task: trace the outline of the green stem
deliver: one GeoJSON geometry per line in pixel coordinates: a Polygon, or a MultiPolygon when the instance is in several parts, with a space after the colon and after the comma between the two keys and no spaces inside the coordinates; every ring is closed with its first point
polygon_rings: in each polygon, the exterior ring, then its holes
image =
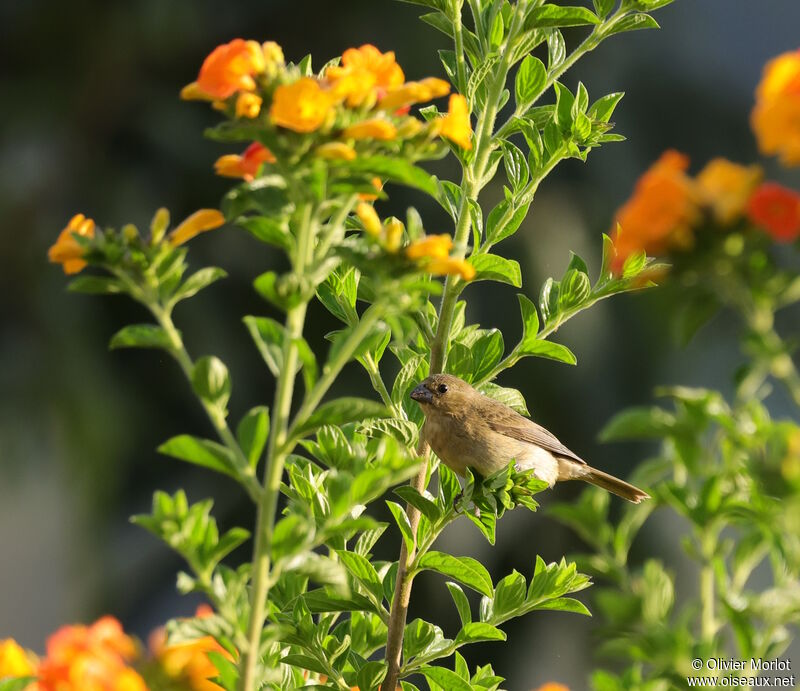
{"type": "MultiPolygon", "coordinates": [[[[271,543],[280,486],[286,455],[284,449],[298,360],[297,341],[302,335],[308,302],[303,302],[287,311],[283,348],[283,365],[277,382],[272,413],[271,430],[266,455],[264,486],[257,508],[251,578],[250,616],[247,635],[248,645],[243,652],[242,669],[239,685],[240,691],[256,691],[256,680],[262,630],[266,619],[266,609],[270,585],[269,579],[271,543]]],[[[298,231],[298,244],[294,272],[301,276],[310,258],[314,243],[314,228],[312,224],[312,206],[308,204],[300,211],[300,225],[298,231]]]]}
{"type": "Polygon", "coordinates": [[[403,419],[406,417],[404,411],[395,405],[380,373],[378,365],[375,361],[370,353],[367,353],[364,358],[364,365],[369,377],[374,390],[379,394],[383,402],[396,418],[403,419]]]}
{"type": "Polygon", "coordinates": [[[700,577],[701,623],[701,640],[706,644],[711,645],[716,634],[717,628],[715,617],[715,589],[714,572],[711,560],[716,540],[716,532],[705,531],[701,538],[701,550],[704,562],[701,568],[700,577]]]}
{"type": "MultiPolygon", "coordinates": [[[[485,183],[486,168],[491,152],[494,148],[493,133],[500,99],[506,84],[510,63],[510,47],[520,28],[528,3],[524,0],[516,5],[515,14],[506,41],[503,59],[500,63],[487,97],[487,106],[479,115],[476,128],[474,157],[464,169],[462,177],[462,195],[454,237],[455,257],[463,259],[466,253],[471,223],[470,200],[476,200],[485,183]]],[[[380,691],[394,691],[397,685],[402,661],[402,643],[413,580],[413,572],[408,570],[417,554],[416,545],[409,550],[403,540],[398,563],[398,570],[387,635],[386,656],[388,670],[380,691]]],[[[430,374],[439,373],[444,367],[455,308],[461,288],[461,281],[456,277],[448,276],[439,310],[439,319],[435,336],[430,349],[430,374]]],[[[420,492],[424,491],[427,479],[430,450],[425,441],[421,440],[417,451],[424,461],[417,476],[410,481],[410,486],[420,492]]],[[[419,510],[408,504],[406,510],[412,534],[415,538],[420,518],[419,510]]]]}

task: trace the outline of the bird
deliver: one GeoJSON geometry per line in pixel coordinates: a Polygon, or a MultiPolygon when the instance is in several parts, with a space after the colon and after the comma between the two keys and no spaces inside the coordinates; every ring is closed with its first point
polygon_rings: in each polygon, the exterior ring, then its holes
{"type": "Polygon", "coordinates": [[[505,467],[514,459],[517,471],[533,469],[535,476],[552,487],[557,481],[580,480],[599,487],[636,504],[650,497],[646,492],[620,479],[593,467],[565,446],[548,430],[502,403],[482,394],[465,381],[451,374],[435,374],[428,377],[414,388],[410,395],[421,407],[425,417],[422,435],[441,461],[459,475],[464,477],[467,467],[485,477],[505,467]]]}

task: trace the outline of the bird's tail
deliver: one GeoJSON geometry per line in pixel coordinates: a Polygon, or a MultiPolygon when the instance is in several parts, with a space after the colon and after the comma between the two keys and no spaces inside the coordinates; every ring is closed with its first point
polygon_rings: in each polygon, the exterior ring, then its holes
{"type": "Polygon", "coordinates": [[[588,466],[579,479],[606,490],[626,500],[637,504],[646,499],[650,498],[649,494],[631,484],[604,472],[588,466]]]}

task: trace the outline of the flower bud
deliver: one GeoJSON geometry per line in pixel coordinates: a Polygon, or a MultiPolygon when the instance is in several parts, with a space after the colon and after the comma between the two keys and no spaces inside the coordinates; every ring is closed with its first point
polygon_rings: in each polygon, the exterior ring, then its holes
{"type": "Polygon", "coordinates": [[[168,210],[162,207],[157,210],[151,222],[150,228],[151,238],[151,243],[154,245],[160,243],[163,238],[170,223],[170,215],[168,210]]]}

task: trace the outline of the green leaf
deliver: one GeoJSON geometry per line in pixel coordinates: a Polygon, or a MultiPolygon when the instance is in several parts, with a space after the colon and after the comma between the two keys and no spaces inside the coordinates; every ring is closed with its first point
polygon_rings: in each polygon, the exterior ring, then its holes
{"type": "Polygon", "coordinates": [[[504,200],[492,209],[487,219],[486,230],[486,235],[487,241],[491,244],[495,244],[512,235],[517,231],[527,215],[530,204],[525,204],[513,209],[509,200],[504,200]]]}
{"type": "Polygon", "coordinates": [[[186,279],[170,298],[169,302],[173,304],[193,296],[205,288],[217,281],[227,276],[227,274],[223,269],[216,267],[208,267],[199,270],[186,279]]]}
{"type": "Polygon", "coordinates": [[[471,609],[467,598],[461,587],[456,582],[448,581],[446,585],[450,593],[458,612],[462,625],[465,626],[473,621],[472,620],[471,609]]]}
{"type": "Polygon", "coordinates": [[[441,512],[439,508],[433,500],[423,495],[417,490],[409,485],[404,485],[394,489],[395,494],[412,506],[416,508],[434,524],[441,516],[441,512]]]}
{"type": "Polygon", "coordinates": [[[526,29],[531,23],[531,28],[551,28],[598,24],[601,20],[587,8],[576,6],[559,6],[551,4],[547,4],[533,9],[526,22],[526,29]]]}
{"type": "Polygon", "coordinates": [[[192,372],[192,382],[193,388],[198,397],[215,405],[222,409],[226,406],[231,393],[232,385],[227,366],[216,356],[205,356],[198,359],[194,364],[192,372]]]}
{"type": "Polygon", "coordinates": [[[262,216],[251,216],[237,219],[235,224],[247,230],[254,237],[262,242],[280,247],[288,253],[291,253],[294,249],[294,240],[289,230],[288,225],[284,219],[262,216]]]}
{"type": "Polygon", "coordinates": [[[253,283],[255,290],[267,301],[281,310],[286,311],[299,304],[303,298],[302,281],[296,275],[290,273],[280,277],[274,271],[268,271],[257,277],[253,283]]]}
{"type": "Polygon", "coordinates": [[[476,274],[472,281],[487,280],[492,280],[512,285],[520,288],[522,283],[521,270],[518,262],[497,255],[487,254],[474,254],[469,259],[469,263],[476,269],[476,274]]]}
{"type": "Polygon", "coordinates": [[[672,434],[676,428],[677,422],[674,415],[658,407],[639,407],[626,410],[613,417],[600,432],[599,439],[604,442],[637,439],[662,438],[672,434]]]}
{"type": "Polygon", "coordinates": [[[359,554],[342,550],[336,550],[339,558],[345,567],[374,597],[379,604],[383,598],[382,581],[374,567],[367,558],[359,554]]]}
{"type": "Polygon", "coordinates": [[[351,161],[336,163],[332,162],[332,168],[344,168],[351,173],[361,173],[367,175],[379,177],[383,180],[387,180],[415,188],[435,197],[437,193],[437,187],[435,179],[424,170],[399,157],[377,156],[359,157],[351,161]]]}
{"type": "Polygon", "coordinates": [[[275,320],[265,317],[245,316],[243,320],[258,350],[274,377],[278,377],[283,367],[283,349],[284,327],[275,320]]]}
{"type": "Polygon", "coordinates": [[[603,18],[607,16],[611,11],[614,7],[616,0],[593,0],[593,4],[596,12],[599,17],[603,18]]]}
{"type": "Polygon", "coordinates": [[[414,534],[407,515],[404,509],[398,504],[387,500],[387,504],[400,530],[406,545],[407,551],[413,552],[415,541],[414,534]]]}
{"type": "Polygon", "coordinates": [[[481,622],[473,622],[464,625],[455,638],[455,644],[461,644],[485,641],[505,641],[508,637],[503,631],[490,624],[481,622]]]}
{"type": "Polygon", "coordinates": [[[493,590],[491,578],[487,570],[475,559],[468,557],[460,557],[436,551],[431,551],[422,555],[419,561],[419,568],[432,570],[454,579],[489,597],[493,597],[493,590]]]}
{"type": "Polygon", "coordinates": [[[526,581],[524,576],[516,571],[513,572],[501,580],[497,585],[495,589],[495,594],[493,602],[493,614],[495,618],[502,619],[509,617],[524,604],[526,596],[526,581]]]}
{"type": "Polygon", "coordinates": [[[437,627],[421,619],[417,618],[412,621],[405,626],[403,637],[403,659],[408,660],[419,655],[427,651],[437,638],[437,633],[440,640],[444,638],[441,629],[437,631],[437,627]]]}
{"type": "Polygon", "coordinates": [[[387,418],[385,419],[375,419],[367,421],[358,428],[358,432],[372,438],[389,435],[393,437],[408,447],[416,446],[418,440],[419,430],[416,424],[408,420],[395,418],[387,418]]]}
{"type": "Polygon", "coordinates": [[[69,283],[68,289],[71,292],[100,295],[98,294],[118,294],[126,292],[123,284],[115,278],[100,276],[92,276],[88,275],[75,278],[69,283]]]}
{"type": "Polygon", "coordinates": [[[150,324],[128,325],[119,331],[111,338],[109,346],[112,349],[129,347],[172,349],[172,343],[168,335],[161,327],[150,324]]]}
{"type": "Polygon", "coordinates": [[[585,615],[586,616],[592,616],[588,608],[581,602],[573,598],[562,597],[549,600],[535,606],[534,609],[540,611],[562,611],[585,615]]]}
{"type": "Polygon", "coordinates": [[[617,34],[630,31],[652,29],[659,29],[660,26],[656,20],[648,14],[642,13],[637,13],[624,17],[614,24],[606,31],[606,36],[617,34]]]}
{"type": "Polygon", "coordinates": [[[357,675],[357,685],[359,689],[378,689],[381,683],[385,677],[387,672],[387,668],[385,662],[373,661],[368,661],[362,666],[357,675]]]}
{"type": "Polygon", "coordinates": [[[324,612],[365,611],[370,612],[374,610],[374,606],[369,599],[360,594],[353,593],[348,596],[344,596],[333,591],[328,588],[320,588],[308,592],[303,595],[303,600],[310,611],[315,613],[324,612]]]}
{"type": "Polygon", "coordinates": [[[600,98],[590,107],[587,113],[593,120],[608,123],[616,107],[624,96],[624,92],[615,92],[600,98]]]}
{"type": "Polygon", "coordinates": [[[242,418],[237,427],[237,438],[244,454],[248,460],[251,467],[255,469],[265,446],[269,433],[270,421],[268,408],[264,406],[258,406],[253,408],[242,418]]]}
{"type": "Polygon", "coordinates": [[[0,691],[23,691],[32,683],[36,681],[36,677],[32,676],[26,676],[24,677],[17,677],[0,679],[0,691]]]}
{"type": "Polygon", "coordinates": [[[170,438],[157,449],[160,453],[237,478],[238,474],[234,457],[226,447],[211,441],[197,438],[189,435],[181,435],[170,438]]]}
{"type": "Polygon", "coordinates": [[[330,425],[339,426],[349,423],[362,421],[368,418],[386,418],[392,416],[386,407],[379,403],[371,400],[355,397],[344,397],[323,404],[293,431],[296,437],[303,437],[323,425],[330,425]]]}
{"type": "Polygon", "coordinates": [[[566,310],[581,305],[589,298],[591,291],[591,286],[590,281],[586,273],[577,269],[569,269],[564,276],[560,283],[560,286],[558,302],[560,310],[566,310]]]}
{"type": "Polygon", "coordinates": [[[532,55],[528,55],[523,59],[518,70],[515,81],[516,102],[518,106],[525,107],[537,97],[545,85],[547,78],[547,71],[542,61],[532,55]]]}
{"type": "Polygon", "coordinates": [[[477,389],[486,396],[501,403],[511,408],[520,414],[528,416],[529,414],[525,400],[521,392],[516,389],[503,387],[491,382],[484,382],[477,389]]]}
{"type": "Polygon", "coordinates": [[[525,346],[524,353],[520,351],[520,354],[527,355],[549,359],[573,365],[577,364],[577,359],[570,349],[561,344],[542,339],[538,339],[525,346]]]}
{"type": "Polygon", "coordinates": [[[424,666],[418,671],[428,679],[443,689],[450,691],[472,691],[472,687],[469,682],[463,679],[456,673],[444,667],[424,666]]]}

